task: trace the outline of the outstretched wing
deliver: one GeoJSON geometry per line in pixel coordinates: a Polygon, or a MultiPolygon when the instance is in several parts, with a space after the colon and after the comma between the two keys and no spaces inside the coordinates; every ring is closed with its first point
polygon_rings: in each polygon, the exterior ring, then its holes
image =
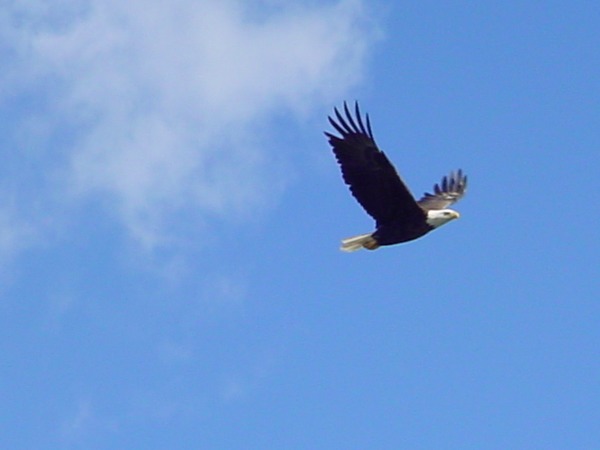
{"type": "Polygon", "coordinates": [[[440,184],[434,184],[434,194],[427,193],[417,202],[419,206],[425,210],[435,210],[444,209],[461,199],[465,194],[467,187],[467,177],[460,169],[456,172],[451,172],[448,176],[444,176],[440,184]]]}
{"type": "Polygon", "coordinates": [[[344,102],[345,119],[335,107],[335,120],[329,117],[329,121],[333,127],[340,135],[339,137],[329,133],[325,133],[340,165],[344,181],[350,188],[351,192],[366,212],[374,218],[378,226],[399,218],[423,214],[412,195],[386,156],[377,146],[374,140],[368,115],[366,115],[366,126],[361,117],[358,105],[356,102],[354,118],[344,102]]]}

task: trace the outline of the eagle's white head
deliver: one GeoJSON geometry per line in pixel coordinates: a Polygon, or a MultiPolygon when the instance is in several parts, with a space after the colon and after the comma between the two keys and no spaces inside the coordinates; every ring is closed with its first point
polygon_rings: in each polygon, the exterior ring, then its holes
{"type": "Polygon", "coordinates": [[[460,217],[459,213],[451,209],[444,209],[440,210],[431,210],[427,211],[427,223],[434,228],[437,228],[443,225],[452,220],[456,219],[460,217]]]}

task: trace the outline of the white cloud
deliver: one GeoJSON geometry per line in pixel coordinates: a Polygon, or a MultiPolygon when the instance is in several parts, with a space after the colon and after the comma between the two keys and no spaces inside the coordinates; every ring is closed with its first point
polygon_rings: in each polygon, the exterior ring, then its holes
{"type": "Polygon", "coordinates": [[[149,249],[167,242],[175,219],[180,214],[190,215],[199,224],[208,217],[244,217],[263,207],[269,195],[277,194],[283,182],[277,168],[278,152],[268,147],[265,137],[269,115],[282,110],[293,113],[306,112],[319,103],[333,101],[361,78],[367,50],[374,34],[363,21],[362,0],[306,3],[229,0],[127,0],[93,0],[77,2],[58,2],[50,9],[45,2],[31,1],[12,7],[13,17],[2,16],[0,22],[14,24],[11,35],[16,41],[14,49],[21,57],[20,71],[27,62],[27,88],[44,82],[52,90],[52,119],[75,135],[68,159],[70,186],[77,199],[102,196],[133,236],[149,249]]]}

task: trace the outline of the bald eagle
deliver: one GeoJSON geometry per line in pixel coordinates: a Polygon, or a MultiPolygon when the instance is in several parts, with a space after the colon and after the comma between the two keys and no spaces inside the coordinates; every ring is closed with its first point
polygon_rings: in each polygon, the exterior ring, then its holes
{"type": "Polygon", "coordinates": [[[341,250],[349,252],[363,248],[374,250],[382,246],[392,245],[414,240],[459,217],[459,212],[446,208],[461,199],[466,192],[467,178],[460,169],[443,177],[440,183],[434,185],[433,194],[427,193],[419,200],[415,199],[386,156],[375,144],[368,114],[362,119],[357,101],[356,101],[354,118],[345,102],[344,107],[345,117],[334,107],[335,119],[329,116],[329,122],[340,136],[325,132],[341,169],[342,175],[352,194],[363,208],[376,222],[375,232],[352,237],[342,240],[341,250]]]}

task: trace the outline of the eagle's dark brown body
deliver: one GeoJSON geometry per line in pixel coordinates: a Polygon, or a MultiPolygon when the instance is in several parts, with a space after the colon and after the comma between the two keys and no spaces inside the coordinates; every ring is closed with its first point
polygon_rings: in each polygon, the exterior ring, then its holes
{"type": "Polygon", "coordinates": [[[426,222],[426,217],[424,213],[422,218],[407,217],[408,220],[397,220],[378,226],[374,233],[371,234],[376,240],[380,246],[389,245],[406,242],[416,239],[423,236],[433,230],[434,228],[426,222]]]}

